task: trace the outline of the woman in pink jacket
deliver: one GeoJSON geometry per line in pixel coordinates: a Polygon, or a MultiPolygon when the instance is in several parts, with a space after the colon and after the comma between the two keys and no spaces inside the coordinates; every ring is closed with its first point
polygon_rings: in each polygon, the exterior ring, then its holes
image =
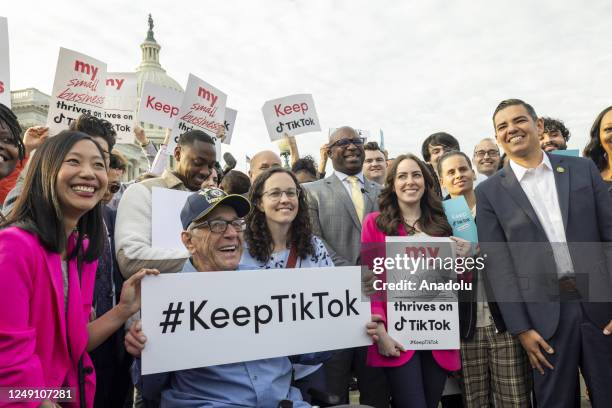
{"type": "MultiPolygon", "coordinates": [[[[370,265],[374,256],[384,255],[385,236],[421,235],[426,236],[447,237],[451,235],[452,230],[445,216],[441,202],[434,189],[434,179],[424,162],[411,154],[398,156],[388,171],[386,178],[386,186],[382,191],[379,198],[380,212],[370,213],[364,220],[362,230],[362,264],[370,265]]],[[[372,322],[368,324],[368,333],[376,343],[369,348],[367,363],[372,366],[384,368],[390,385],[394,407],[426,408],[437,407],[442,395],[448,372],[459,370],[461,366],[459,350],[444,350],[424,351],[404,350],[402,346],[388,335],[386,329],[386,297],[372,298],[372,322]]],[[[458,244],[457,253],[467,253],[468,242],[452,237],[458,244]]]]}
{"type": "Polygon", "coordinates": [[[143,270],[124,283],[120,304],[95,321],[89,324],[97,260],[101,253],[105,239],[100,202],[107,188],[107,159],[101,146],[89,136],[79,132],[62,132],[44,143],[32,158],[23,189],[27,193],[19,197],[12,212],[0,226],[0,387],[15,390],[26,387],[53,390],[69,386],[70,393],[53,392],[49,394],[27,395],[25,399],[10,399],[21,395],[14,391],[3,396],[0,406],[40,406],[53,407],[58,399],[62,407],[92,407],[95,389],[95,374],[87,352],[100,344],[138,310],[140,304],[139,283],[144,275],[155,271],[143,270]]]}

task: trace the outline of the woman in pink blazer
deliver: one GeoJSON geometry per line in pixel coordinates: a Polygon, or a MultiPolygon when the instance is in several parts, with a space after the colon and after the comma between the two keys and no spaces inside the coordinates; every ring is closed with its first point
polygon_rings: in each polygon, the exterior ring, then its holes
{"type": "MultiPolygon", "coordinates": [[[[102,210],[100,202],[107,188],[107,163],[104,152],[100,145],[90,137],[80,132],[62,132],[56,136],[45,141],[31,160],[23,191],[28,193],[19,197],[13,210],[0,225],[0,387],[14,388],[33,387],[48,389],[71,387],[70,401],[59,402],[62,407],[92,407],[95,390],[95,374],[87,352],[96,347],[115,331],[138,309],[140,304],[139,283],[143,276],[151,271],[140,271],[137,278],[128,280],[124,285],[119,305],[89,324],[97,260],[101,253],[105,238],[102,223],[102,210]]],[[[41,406],[41,401],[32,399],[0,402],[0,406],[41,406]]],[[[54,407],[59,395],[52,395],[42,402],[42,407],[54,407]]]]}
{"type": "MultiPolygon", "coordinates": [[[[362,235],[362,264],[372,265],[372,259],[376,256],[384,256],[385,236],[401,236],[421,234],[431,236],[445,237],[451,235],[452,230],[446,219],[441,202],[434,189],[434,179],[424,162],[411,154],[399,156],[389,169],[386,178],[386,187],[382,190],[379,200],[380,212],[371,213],[363,220],[362,235]]],[[[372,366],[384,368],[390,385],[394,406],[417,408],[437,407],[442,395],[448,372],[459,370],[461,366],[459,350],[445,350],[423,351],[406,350],[388,335],[386,329],[386,299],[383,295],[371,301],[372,322],[368,324],[368,332],[376,343],[369,347],[367,363],[372,366]]],[[[466,252],[468,242],[452,237],[458,243],[457,253],[466,252]]]]}

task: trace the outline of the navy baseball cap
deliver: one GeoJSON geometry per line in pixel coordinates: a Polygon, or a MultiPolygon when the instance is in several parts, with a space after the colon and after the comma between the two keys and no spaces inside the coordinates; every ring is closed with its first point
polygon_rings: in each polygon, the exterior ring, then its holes
{"type": "Polygon", "coordinates": [[[187,200],[181,212],[180,216],[182,224],[184,230],[187,230],[190,224],[203,218],[215,208],[220,205],[227,205],[233,208],[239,217],[245,217],[251,211],[251,205],[248,199],[241,195],[233,194],[229,195],[221,189],[215,188],[205,188],[195,193],[190,195],[187,200]]]}

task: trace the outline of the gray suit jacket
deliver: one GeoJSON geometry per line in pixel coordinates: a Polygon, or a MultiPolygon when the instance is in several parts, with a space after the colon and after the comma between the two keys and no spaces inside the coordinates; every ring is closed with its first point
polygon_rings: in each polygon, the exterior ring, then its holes
{"type": "MultiPolygon", "coordinates": [[[[515,334],[534,328],[546,339],[554,335],[559,321],[559,286],[556,265],[551,244],[534,210],[510,166],[507,166],[480,184],[476,190],[477,208],[476,220],[481,250],[489,256],[486,260],[488,279],[509,331],[515,334]]],[[[600,175],[592,161],[587,159],[549,155],[554,175],[568,246],[580,292],[584,300],[583,307],[589,319],[602,328],[612,319],[612,297],[610,244],[612,240],[612,200],[600,175]]]]}
{"type": "MultiPolygon", "coordinates": [[[[351,198],[339,178],[334,174],[327,178],[302,185],[307,194],[311,221],[313,225],[313,233],[323,239],[327,249],[336,266],[349,266],[358,264],[360,254],[361,232],[361,224],[358,218],[351,198]]],[[[364,216],[371,212],[378,210],[378,196],[380,192],[381,186],[364,178],[365,182],[364,191],[364,216]]]]}

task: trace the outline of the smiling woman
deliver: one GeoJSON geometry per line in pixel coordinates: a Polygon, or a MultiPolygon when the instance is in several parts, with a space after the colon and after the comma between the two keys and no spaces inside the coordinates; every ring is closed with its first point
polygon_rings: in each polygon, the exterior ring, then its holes
{"type": "MultiPolygon", "coordinates": [[[[119,304],[95,321],[89,323],[97,262],[103,250],[105,235],[102,219],[101,200],[107,188],[106,164],[102,148],[89,136],[81,132],[65,131],[44,142],[32,159],[24,183],[25,194],[20,195],[7,219],[0,224],[0,291],[4,294],[0,299],[0,362],[0,387],[74,388],[76,404],[62,402],[62,406],[93,407],[95,384],[92,364],[87,352],[96,347],[121,326],[140,307],[139,283],[143,276],[156,272],[144,270],[136,274],[124,284],[119,304]]],[[[32,401],[31,406],[37,406],[41,403],[32,401]]]]}

